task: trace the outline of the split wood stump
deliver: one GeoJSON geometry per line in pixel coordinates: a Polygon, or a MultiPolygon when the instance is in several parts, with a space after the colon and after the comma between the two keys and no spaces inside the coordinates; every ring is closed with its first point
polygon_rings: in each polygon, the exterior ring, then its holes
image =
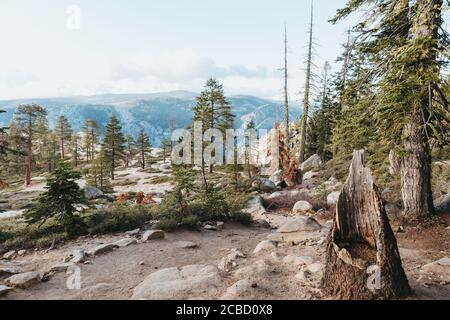
{"type": "Polygon", "coordinates": [[[395,236],[390,226],[381,195],[373,180],[370,169],[364,167],[364,150],[355,151],[354,151],[350,172],[337,204],[335,221],[327,241],[326,264],[322,281],[322,288],[324,293],[338,299],[393,299],[405,297],[411,293],[407,278],[403,269],[395,236]]]}

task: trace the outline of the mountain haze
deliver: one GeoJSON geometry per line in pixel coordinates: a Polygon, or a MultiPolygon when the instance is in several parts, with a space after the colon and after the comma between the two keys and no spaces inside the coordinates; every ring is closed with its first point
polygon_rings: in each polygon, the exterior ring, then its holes
{"type": "MultiPolygon", "coordinates": [[[[12,120],[14,112],[19,104],[36,103],[48,109],[48,120],[52,129],[59,115],[65,115],[69,120],[72,126],[76,131],[80,131],[85,119],[93,119],[97,121],[103,131],[111,115],[116,113],[122,124],[124,133],[130,133],[135,137],[142,126],[148,134],[154,146],[159,145],[162,139],[166,136],[170,120],[174,120],[177,128],[185,127],[192,122],[192,107],[195,103],[196,93],[185,91],[172,91],[174,92],[143,94],[111,94],[88,96],[24,99],[5,101],[0,101],[0,106],[7,111],[0,119],[0,126],[5,126],[12,120]]],[[[229,96],[233,112],[236,116],[235,127],[241,127],[253,118],[259,129],[270,129],[276,121],[281,121],[284,113],[282,103],[252,96],[229,96]]],[[[291,120],[300,116],[299,105],[291,105],[291,120]]]]}

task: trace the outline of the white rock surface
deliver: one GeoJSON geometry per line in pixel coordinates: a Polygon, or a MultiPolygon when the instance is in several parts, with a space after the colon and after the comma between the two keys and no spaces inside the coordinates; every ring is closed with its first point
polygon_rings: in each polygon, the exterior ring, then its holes
{"type": "Polygon", "coordinates": [[[204,291],[212,287],[218,286],[221,282],[221,278],[217,267],[209,265],[192,265],[179,268],[169,268],[158,271],[150,275],[140,284],[135,288],[132,298],[134,300],[167,300],[182,299],[204,291]]]}
{"type": "Polygon", "coordinates": [[[47,271],[52,272],[66,272],[68,268],[69,268],[75,265],[76,264],[72,262],[68,262],[66,263],[65,263],[54,265],[47,271]]]}
{"type": "Polygon", "coordinates": [[[319,174],[318,172],[317,172],[310,171],[306,172],[303,176],[303,180],[305,181],[310,180],[320,175],[319,174]]]}
{"type": "Polygon", "coordinates": [[[270,271],[270,266],[263,260],[257,260],[256,262],[248,266],[243,267],[239,269],[234,272],[235,277],[240,278],[259,276],[267,275],[270,271]]]}
{"type": "Polygon", "coordinates": [[[198,244],[194,242],[188,241],[180,241],[176,243],[176,245],[178,248],[187,249],[191,249],[198,248],[198,244]]]}
{"type": "Polygon", "coordinates": [[[86,255],[86,254],[83,250],[77,249],[66,255],[64,261],[67,262],[80,263],[84,262],[86,255]]]}

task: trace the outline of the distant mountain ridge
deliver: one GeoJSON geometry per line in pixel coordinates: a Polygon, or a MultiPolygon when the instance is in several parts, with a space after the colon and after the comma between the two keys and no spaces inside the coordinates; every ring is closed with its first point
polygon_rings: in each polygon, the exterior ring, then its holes
{"type": "MultiPolygon", "coordinates": [[[[0,115],[0,126],[6,126],[12,120],[15,109],[19,104],[36,103],[48,109],[48,118],[51,128],[55,126],[56,119],[62,114],[66,116],[75,130],[80,131],[85,119],[95,119],[103,130],[112,114],[116,114],[121,121],[124,133],[130,133],[135,137],[142,126],[148,134],[154,146],[158,146],[167,134],[169,120],[174,120],[177,128],[181,128],[190,124],[192,120],[192,107],[195,103],[195,98],[198,94],[186,91],[169,92],[145,94],[107,94],[91,96],[58,97],[52,98],[21,99],[5,101],[0,101],[0,108],[5,109],[7,113],[0,115]]],[[[235,127],[241,127],[251,119],[255,120],[258,128],[265,129],[270,129],[276,121],[282,121],[284,113],[282,103],[252,96],[239,95],[227,97],[232,104],[232,111],[236,116],[235,127]]],[[[291,119],[300,117],[299,105],[292,104],[290,113],[291,119]]]]}

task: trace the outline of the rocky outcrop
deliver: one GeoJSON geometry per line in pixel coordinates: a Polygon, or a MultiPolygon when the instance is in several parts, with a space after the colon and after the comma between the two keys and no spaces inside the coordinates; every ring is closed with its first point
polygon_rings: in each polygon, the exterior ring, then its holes
{"type": "Polygon", "coordinates": [[[330,193],[327,197],[327,205],[332,206],[337,204],[340,196],[341,192],[337,191],[337,192],[330,193]]]}
{"type": "Polygon", "coordinates": [[[262,252],[267,251],[273,250],[277,247],[275,242],[270,240],[264,240],[258,244],[254,250],[253,254],[258,254],[262,252]]]}
{"type": "Polygon", "coordinates": [[[272,192],[276,191],[277,188],[275,183],[269,179],[263,178],[258,178],[254,180],[252,184],[252,187],[260,191],[265,192],[272,192]]]}

